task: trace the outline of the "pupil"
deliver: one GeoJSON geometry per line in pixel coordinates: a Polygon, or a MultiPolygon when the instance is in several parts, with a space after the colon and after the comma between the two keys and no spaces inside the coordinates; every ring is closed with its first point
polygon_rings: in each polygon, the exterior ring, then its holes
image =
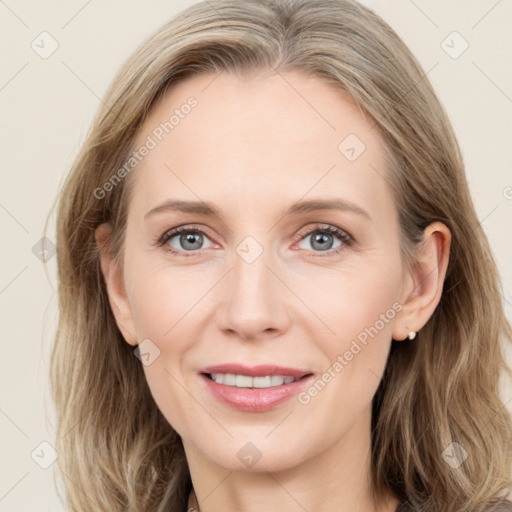
{"type": "Polygon", "coordinates": [[[329,238],[332,238],[332,235],[321,233],[316,235],[313,239],[313,244],[312,242],[313,248],[317,242],[318,243],[320,244],[318,248],[323,249],[328,248],[330,247],[326,247],[329,245],[329,238]]]}
{"type": "Polygon", "coordinates": [[[192,249],[196,249],[199,247],[191,247],[187,244],[192,244],[197,243],[197,237],[203,236],[199,233],[188,233],[184,235],[182,235],[183,247],[185,248],[192,249]]]}

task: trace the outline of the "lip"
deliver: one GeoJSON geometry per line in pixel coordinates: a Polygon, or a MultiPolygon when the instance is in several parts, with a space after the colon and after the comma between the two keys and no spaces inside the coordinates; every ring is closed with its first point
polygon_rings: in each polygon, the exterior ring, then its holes
{"type": "Polygon", "coordinates": [[[204,368],[201,372],[200,377],[213,397],[223,404],[233,409],[244,412],[262,412],[274,409],[297,394],[310,383],[314,376],[312,372],[297,369],[281,367],[273,365],[262,365],[254,367],[248,367],[237,364],[226,364],[204,368]],[[246,375],[254,377],[268,375],[276,375],[291,376],[301,380],[288,384],[267,388],[240,388],[217,383],[206,375],[212,373],[229,373],[246,375]]]}

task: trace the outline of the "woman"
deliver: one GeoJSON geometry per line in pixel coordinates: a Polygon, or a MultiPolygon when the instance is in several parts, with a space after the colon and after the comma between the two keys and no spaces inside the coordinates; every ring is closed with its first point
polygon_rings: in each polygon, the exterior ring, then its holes
{"type": "Polygon", "coordinates": [[[469,195],[460,151],[445,113],[415,58],[387,24],[368,9],[350,0],[230,0],[198,3],[167,23],[124,64],[111,86],[60,196],[57,231],[60,316],[52,363],[52,383],[59,419],[57,446],[70,510],[147,511],[219,510],[422,511],[510,511],[512,423],[499,397],[499,376],[507,369],[501,344],[512,338],[501,304],[498,272],[469,195]]]}

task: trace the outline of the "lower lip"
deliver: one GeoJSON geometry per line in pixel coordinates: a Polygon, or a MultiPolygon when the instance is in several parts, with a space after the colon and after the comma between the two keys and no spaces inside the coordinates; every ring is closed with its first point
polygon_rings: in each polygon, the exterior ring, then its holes
{"type": "Polygon", "coordinates": [[[314,376],[310,375],[292,383],[268,388],[241,388],[217,383],[209,378],[205,374],[200,374],[201,378],[205,381],[208,388],[215,398],[222,403],[236,410],[247,412],[263,412],[275,408],[301,391],[311,380],[314,376]]]}

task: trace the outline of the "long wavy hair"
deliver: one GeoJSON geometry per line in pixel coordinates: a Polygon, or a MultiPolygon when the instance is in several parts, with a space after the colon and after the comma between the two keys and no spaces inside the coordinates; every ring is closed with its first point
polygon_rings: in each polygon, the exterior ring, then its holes
{"type": "Polygon", "coordinates": [[[71,511],[139,512],[184,511],[192,484],[180,437],[161,414],[151,395],[140,363],[119,331],[110,307],[94,234],[95,228],[107,221],[112,227],[111,249],[118,259],[122,256],[127,208],[126,179],[107,189],[104,185],[128,159],[139,127],[168,88],[191,75],[209,72],[247,72],[253,70],[300,70],[332,83],[366,115],[383,137],[388,158],[387,174],[398,208],[404,261],[409,261],[426,225],[441,220],[452,233],[451,255],[440,303],[414,342],[392,342],[385,373],[373,401],[371,485],[376,498],[389,490],[421,511],[466,512],[484,510],[511,491],[512,421],[500,397],[500,376],[512,374],[505,360],[505,343],[512,341],[512,330],[504,314],[499,275],[487,239],[472,205],[460,150],[446,114],[418,61],[388,24],[369,9],[351,0],[210,0],[188,7],[153,34],[122,66],[101,103],[85,141],[60,192],[57,216],[57,245],[59,320],[51,361],[51,381],[58,422],[56,445],[68,506],[71,511]],[[467,451],[467,459],[455,469],[442,456],[454,441],[467,451]]]}

